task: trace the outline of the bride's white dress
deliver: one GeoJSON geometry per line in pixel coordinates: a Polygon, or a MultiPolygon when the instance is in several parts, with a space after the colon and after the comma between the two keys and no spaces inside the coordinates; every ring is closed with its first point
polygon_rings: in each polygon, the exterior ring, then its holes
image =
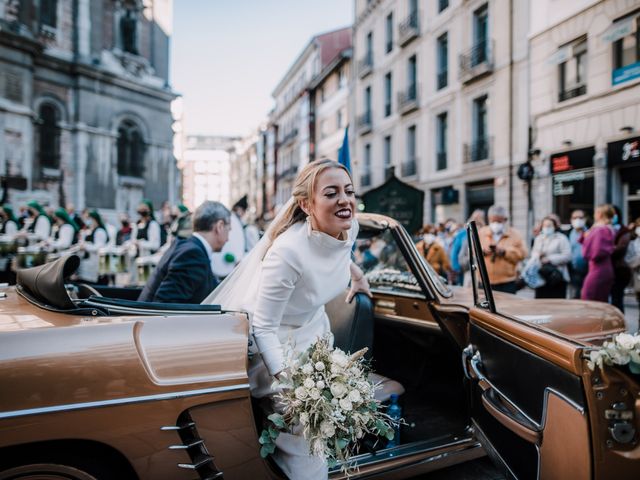
{"type": "MultiPolygon", "coordinates": [[[[294,354],[303,352],[321,336],[330,331],[329,321],[323,306],[346,289],[350,279],[351,252],[358,232],[358,223],[354,220],[346,239],[340,240],[312,229],[309,221],[295,224],[279,236],[269,248],[260,265],[255,293],[250,293],[251,285],[236,286],[227,284],[226,289],[243,289],[246,293],[242,303],[243,309],[248,310],[251,318],[251,326],[258,353],[254,355],[249,367],[249,378],[253,397],[271,396],[276,392],[272,389],[273,375],[283,369],[286,349],[292,348],[294,354]]],[[[290,479],[318,479],[327,478],[327,466],[325,460],[310,455],[307,441],[299,435],[280,434],[276,442],[277,448],[273,458],[290,479]]],[[[227,308],[224,295],[220,298],[213,295],[209,298],[227,308]]]]}

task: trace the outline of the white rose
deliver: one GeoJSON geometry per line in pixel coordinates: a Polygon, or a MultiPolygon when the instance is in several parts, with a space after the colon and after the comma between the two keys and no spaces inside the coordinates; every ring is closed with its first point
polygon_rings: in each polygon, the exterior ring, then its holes
{"type": "Polygon", "coordinates": [[[310,398],[314,400],[318,400],[320,397],[320,391],[316,388],[312,388],[311,390],[310,388],[309,394],[310,398]]]}
{"type": "Polygon", "coordinates": [[[347,411],[351,411],[352,409],[352,405],[351,401],[347,398],[344,398],[339,401],[339,404],[342,410],[347,411]]]}
{"type": "Polygon", "coordinates": [[[321,380],[320,380],[316,383],[316,387],[321,390],[325,388],[325,382],[321,380]]]}
{"type": "Polygon", "coordinates": [[[334,397],[331,401],[331,404],[335,406],[336,405],[338,404],[338,400],[335,398],[334,397]]]}
{"type": "Polygon", "coordinates": [[[315,387],[315,383],[313,379],[312,378],[309,378],[305,379],[303,384],[305,388],[310,389],[314,387],[315,387]]]}
{"type": "Polygon", "coordinates": [[[295,389],[294,393],[296,398],[300,400],[304,400],[306,399],[308,395],[307,391],[304,387],[300,386],[295,389]]]}
{"type": "Polygon", "coordinates": [[[315,365],[315,369],[319,371],[323,371],[325,368],[325,366],[323,362],[317,362],[315,365]]]}
{"type": "Polygon", "coordinates": [[[310,363],[306,363],[302,368],[302,373],[306,375],[309,375],[313,373],[313,367],[310,363]]]}
{"type": "Polygon", "coordinates": [[[331,355],[331,362],[343,368],[347,365],[349,361],[349,357],[343,352],[339,350],[335,350],[331,355]]]}
{"type": "Polygon", "coordinates": [[[300,412],[299,420],[302,425],[306,425],[309,421],[309,416],[307,412],[302,412],[301,414],[300,412]]]}
{"type": "Polygon", "coordinates": [[[324,438],[328,438],[334,436],[335,432],[335,428],[333,424],[331,422],[327,421],[323,421],[320,426],[320,430],[322,435],[324,438]]]}
{"type": "Polygon", "coordinates": [[[360,392],[357,390],[353,390],[349,393],[348,398],[351,402],[356,403],[360,402],[362,399],[360,392]]]}
{"type": "Polygon", "coordinates": [[[336,398],[342,398],[347,393],[347,389],[345,385],[342,383],[336,382],[331,384],[330,389],[332,395],[336,398]]]}
{"type": "Polygon", "coordinates": [[[621,333],[616,337],[616,341],[623,349],[627,350],[631,350],[635,347],[636,341],[633,335],[625,333],[621,333]]]}

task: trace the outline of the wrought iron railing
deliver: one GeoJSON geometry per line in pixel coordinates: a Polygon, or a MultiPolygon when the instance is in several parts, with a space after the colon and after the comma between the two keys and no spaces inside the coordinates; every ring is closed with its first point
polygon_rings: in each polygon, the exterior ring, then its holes
{"type": "Polygon", "coordinates": [[[418,93],[418,89],[416,83],[409,85],[405,90],[398,93],[398,108],[401,113],[407,113],[419,107],[418,93]]]}
{"type": "Polygon", "coordinates": [[[493,137],[484,137],[478,139],[473,142],[464,145],[464,163],[470,163],[492,159],[492,145],[493,137]]]}
{"type": "Polygon", "coordinates": [[[366,111],[366,112],[357,117],[357,122],[356,122],[359,132],[363,133],[370,130],[372,126],[372,116],[371,111],[366,111]]]}
{"type": "Polygon", "coordinates": [[[559,94],[559,102],[561,102],[573,98],[586,94],[586,83],[581,85],[575,86],[572,88],[567,89],[563,89],[559,94]]]}
{"type": "Polygon", "coordinates": [[[363,187],[370,186],[371,184],[371,176],[369,172],[361,174],[360,179],[360,185],[363,187]]]}
{"type": "Polygon", "coordinates": [[[485,40],[480,40],[471,49],[459,55],[460,79],[464,82],[469,81],[478,76],[493,71],[493,47],[492,42],[485,40]]]}
{"type": "Polygon", "coordinates": [[[398,40],[401,46],[408,44],[412,40],[416,38],[420,35],[419,20],[419,11],[417,10],[410,13],[408,17],[399,25],[399,33],[398,40]]]}
{"type": "Polygon", "coordinates": [[[367,75],[372,72],[373,68],[373,52],[367,52],[363,58],[361,58],[358,64],[358,71],[360,76],[363,77],[367,75]]]}
{"type": "Polygon", "coordinates": [[[443,170],[447,168],[447,155],[446,151],[442,151],[444,152],[438,152],[437,155],[437,164],[436,166],[438,171],[443,170]]]}
{"type": "Polygon", "coordinates": [[[443,88],[447,86],[448,82],[448,70],[443,70],[437,74],[437,88],[438,90],[443,88]]]}
{"type": "Polygon", "coordinates": [[[417,170],[416,166],[417,162],[417,158],[412,158],[402,163],[401,168],[401,173],[403,177],[411,176],[416,175],[417,170]]]}

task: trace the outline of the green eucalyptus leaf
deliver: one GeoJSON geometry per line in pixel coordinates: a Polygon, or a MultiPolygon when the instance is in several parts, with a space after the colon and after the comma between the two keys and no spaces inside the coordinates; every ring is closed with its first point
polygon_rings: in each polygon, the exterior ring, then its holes
{"type": "Polygon", "coordinates": [[[270,415],[269,414],[268,418],[273,424],[279,428],[286,428],[286,425],[283,416],[277,413],[274,413],[270,415]]]}

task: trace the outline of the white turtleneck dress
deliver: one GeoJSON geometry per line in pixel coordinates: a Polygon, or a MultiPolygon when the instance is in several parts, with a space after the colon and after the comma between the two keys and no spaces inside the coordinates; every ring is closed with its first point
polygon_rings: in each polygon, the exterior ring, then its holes
{"type": "MultiPolygon", "coordinates": [[[[340,240],[311,228],[310,222],[301,222],[292,226],[277,238],[266,254],[262,264],[257,296],[252,319],[252,330],[259,354],[254,356],[249,369],[249,377],[253,396],[260,398],[275,393],[271,386],[274,380],[273,375],[284,368],[284,348],[292,348],[294,354],[303,352],[320,337],[330,331],[329,321],[323,306],[348,287],[350,276],[351,253],[358,231],[358,223],[354,220],[345,240],[340,240]]],[[[302,436],[281,434],[276,441],[277,449],[274,459],[290,478],[303,479],[327,478],[327,466],[324,460],[309,455],[309,446],[302,436]]]]}

